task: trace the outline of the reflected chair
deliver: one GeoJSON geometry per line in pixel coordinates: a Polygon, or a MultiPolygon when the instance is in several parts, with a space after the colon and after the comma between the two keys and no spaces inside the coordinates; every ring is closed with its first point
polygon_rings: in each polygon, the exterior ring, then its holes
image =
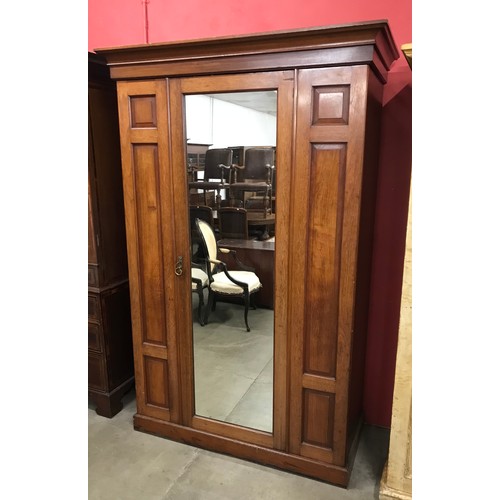
{"type": "Polygon", "coordinates": [[[247,211],[243,208],[223,207],[218,212],[219,238],[221,239],[225,238],[234,239],[249,239],[247,211]]]}
{"type": "Polygon", "coordinates": [[[216,191],[216,208],[220,210],[221,194],[221,190],[228,190],[231,179],[232,150],[227,148],[215,148],[207,150],[205,155],[204,178],[196,181],[188,182],[189,189],[198,189],[203,190],[204,194],[205,205],[207,205],[207,191],[216,191]]]}
{"type": "Polygon", "coordinates": [[[205,309],[204,323],[207,324],[210,311],[215,307],[216,296],[231,297],[240,297],[244,299],[245,308],[244,312],[244,316],[247,332],[251,331],[248,324],[248,311],[251,299],[254,310],[253,294],[259,290],[262,285],[257,275],[253,272],[253,268],[246,266],[236,257],[236,251],[217,247],[217,242],[212,228],[207,222],[197,219],[196,223],[201,236],[202,242],[208,255],[206,268],[209,280],[208,292],[208,303],[205,309]],[[225,263],[217,259],[219,251],[224,254],[232,254],[236,263],[241,270],[228,270],[225,263]]]}
{"type": "Polygon", "coordinates": [[[272,205],[271,201],[273,188],[274,170],[274,147],[258,147],[247,149],[245,153],[244,166],[233,165],[233,181],[230,186],[230,196],[234,197],[235,193],[248,192],[263,193],[262,211],[265,219],[272,209],[272,205]],[[241,181],[237,180],[239,176],[243,179],[241,181]]]}
{"type": "Polygon", "coordinates": [[[192,292],[198,294],[198,320],[201,326],[204,326],[203,310],[204,302],[204,289],[208,288],[209,280],[208,275],[203,269],[204,266],[191,262],[191,272],[192,288],[192,292]]]}

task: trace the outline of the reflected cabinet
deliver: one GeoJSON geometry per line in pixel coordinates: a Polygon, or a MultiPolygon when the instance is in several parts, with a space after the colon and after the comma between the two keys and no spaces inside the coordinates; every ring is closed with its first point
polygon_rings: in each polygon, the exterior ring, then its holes
{"type": "Polygon", "coordinates": [[[345,486],[348,484],[362,422],[363,377],[369,297],[382,92],[391,63],[399,56],[386,20],[356,24],[222,38],[97,50],[107,59],[111,76],[117,82],[133,333],[137,409],[133,426],[138,430],[345,486]],[[192,233],[189,216],[188,157],[186,130],[186,97],[193,95],[211,97],[213,110],[226,110],[225,118],[213,118],[213,147],[258,145],[275,147],[275,223],[271,267],[266,304],[248,312],[250,332],[245,331],[241,304],[218,302],[204,327],[196,319],[196,294],[192,294],[192,233]],[[216,407],[227,403],[243,380],[250,380],[242,392],[255,398],[233,409],[232,418],[201,408],[207,402],[216,407]],[[260,405],[258,388],[266,387],[269,404],[269,425],[258,426],[235,417],[256,410],[260,405]],[[253,95],[273,95],[272,104],[262,102],[240,118],[233,118],[229,101],[251,108],[253,95]],[[230,123],[226,144],[216,124],[230,123]],[[233,383],[220,403],[215,399],[225,383],[233,383]],[[243,362],[237,347],[242,345],[251,356],[243,362]],[[272,132],[257,139],[250,134],[269,128],[272,132]],[[245,373],[229,374],[232,368],[246,369],[245,373]],[[208,379],[213,385],[199,386],[208,379]]]}

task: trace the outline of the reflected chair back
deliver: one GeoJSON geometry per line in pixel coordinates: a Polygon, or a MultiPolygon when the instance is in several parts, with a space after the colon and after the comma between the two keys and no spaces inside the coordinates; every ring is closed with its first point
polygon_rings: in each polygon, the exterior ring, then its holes
{"type": "Polygon", "coordinates": [[[218,212],[219,230],[219,238],[240,239],[249,239],[248,228],[248,221],[247,212],[244,208],[227,207],[221,208],[218,212]]]}
{"type": "MultiPolygon", "coordinates": [[[[217,259],[217,243],[213,229],[207,222],[197,218],[196,222],[200,232],[202,236],[201,241],[207,256],[207,257],[213,261],[217,259]]],[[[211,271],[213,271],[215,265],[212,261],[209,266],[211,271]]]]}
{"type": "Polygon", "coordinates": [[[207,222],[213,227],[214,226],[214,222],[212,208],[208,206],[204,205],[190,205],[189,209],[190,215],[190,225],[191,231],[198,231],[196,226],[195,221],[198,218],[207,222]]]}
{"type": "MultiPolygon", "coordinates": [[[[268,179],[269,171],[266,165],[274,165],[274,148],[270,147],[258,147],[247,149],[245,153],[245,167],[243,171],[239,176],[246,181],[261,181],[267,183],[268,179]]],[[[272,182],[272,179],[268,180],[272,182]]]]}
{"type": "Polygon", "coordinates": [[[191,245],[192,261],[196,263],[202,262],[207,256],[201,241],[200,235],[196,225],[196,219],[200,219],[206,222],[213,228],[214,224],[213,212],[211,207],[203,205],[192,205],[189,207],[191,238],[191,245]]]}
{"type": "Polygon", "coordinates": [[[230,174],[231,170],[229,168],[225,169],[219,167],[221,164],[229,167],[232,163],[233,150],[226,148],[215,148],[206,150],[205,160],[204,179],[207,183],[211,179],[215,179],[219,181],[223,180],[226,184],[230,182],[230,174]]]}

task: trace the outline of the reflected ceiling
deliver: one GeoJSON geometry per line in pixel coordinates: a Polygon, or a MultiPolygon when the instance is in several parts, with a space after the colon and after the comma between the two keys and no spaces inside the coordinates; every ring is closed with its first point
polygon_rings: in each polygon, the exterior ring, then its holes
{"type": "Polygon", "coordinates": [[[264,92],[247,92],[235,93],[213,94],[206,94],[210,97],[228,102],[252,109],[275,116],[276,116],[277,100],[277,95],[276,91],[266,91],[264,92]]]}

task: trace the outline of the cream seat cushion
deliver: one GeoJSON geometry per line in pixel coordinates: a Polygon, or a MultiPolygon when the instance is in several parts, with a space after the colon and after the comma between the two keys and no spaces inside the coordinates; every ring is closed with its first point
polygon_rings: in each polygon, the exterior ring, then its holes
{"type": "MultiPolygon", "coordinates": [[[[228,294],[239,294],[243,293],[243,289],[239,286],[230,281],[224,273],[220,272],[212,276],[214,280],[210,285],[213,291],[228,294]]],[[[229,273],[234,279],[248,284],[249,289],[249,293],[258,289],[262,286],[256,274],[248,271],[231,271],[229,273]]]]}
{"type": "MultiPolygon", "coordinates": [[[[208,285],[208,276],[205,272],[200,269],[193,267],[191,270],[191,275],[193,278],[200,279],[202,283],[203,288],[204,287],[208,285]]],[[[197,288],[196,283],[192,282],[192,290],[196,290],[197,288]]]]}

